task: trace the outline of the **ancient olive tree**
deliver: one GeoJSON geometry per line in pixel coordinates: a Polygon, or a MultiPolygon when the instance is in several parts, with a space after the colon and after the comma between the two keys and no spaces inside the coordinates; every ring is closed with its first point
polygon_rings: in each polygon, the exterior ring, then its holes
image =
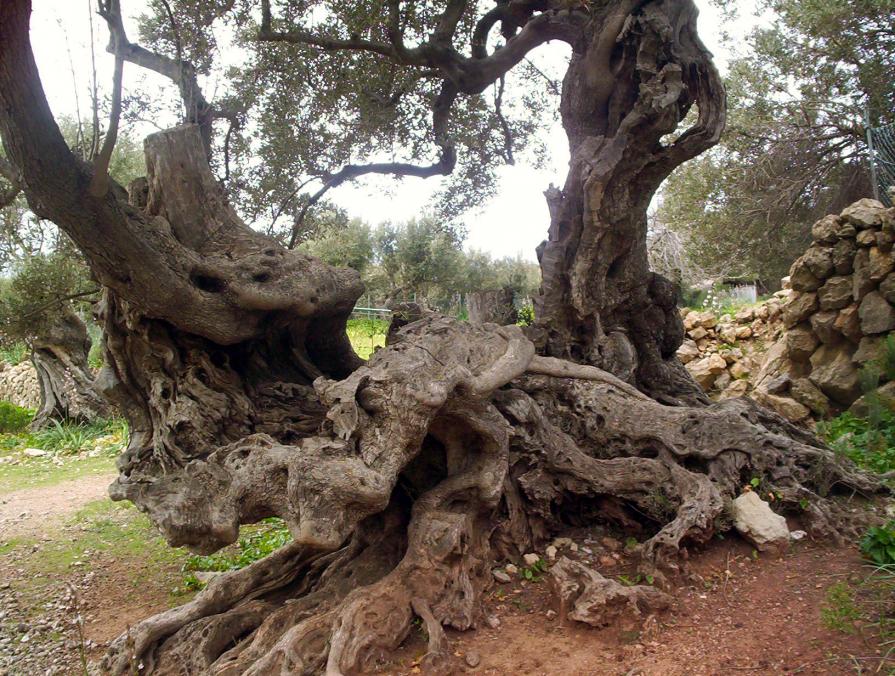
{"type": "MultiPolygon", "coordinates": [[[[345,337],[345,320],[362,290],[355,272],[329,266],[245,226],[209,169],[216,107],[199,96],[182,40],[167,40],[173,58],[128,42],[114,0],[102,3],[119,67],[126,60],[169,71],[184,95],[187,124],[146,138],[147,177],[125,190],[94,167],[75,161],[59,134],[42,91],[28,36],[29,0],[0,0],[0,133],[35,213],[55,221],[81,248],[104,289],[105,385],[129,420],[132,435],[111,494],[139,504],[172,543],[207,553],[236,540],[239,525],[276,514],[288,524],[295,540],[260,562],[216,579],[189,604],[146,619],[114,643],[103,668],[113,673],[357,673],[405,639],[416,616],[425,623],[430,643],[424,666],[438,670],[449,657],[442,627],[473,628],[494,559],[529,549],[583,514],[641,530],[640,564],[659,578],[680,569],[680,548],[707,540],[723,523],[724,504],[750,476],[761,475],[789,509],[802,504],[807,527],[830,534],[839,523],[836,503],[821,497],[833,489],[872,490],[875,483],[848,467],[811,437],[745,400],[709,406],[673,356],[682,334],[671,285],[647,269],[644,213],[651,195],[668,171],[717,141],[724,119],[724,96],[708,54],[696,35],[696,13],[690,0],[608,0],[583,4],[537,0],[501,1],[483,13],[467,2],[354,4],[320,18],[312,3],[209,3],[218,12],[242,12],[244,22],[258,19],[251,39],[276,45],[264,58],[312,62],[318,51],[375,67],[404,84],[425,81],[432,112],[431,140],[439,154],[432,170],[395,162],[352,166],[350,172],[427,173],[451,171],[462,150],[452,140],[451,110],[481,105],[482,94],[549,39],[566,42],[572,53],[562,91],[561,111],[573,153],[564,189],[548,192],[552,223],[541,253],[543,280],[535,329],[470,324],[406,308],[384,347],[363,364],[345,337]],[[677,129],[691,108],[698,110],[693,127],[677,129]]],[[[600,618],[606,580],[590,571],[569,587],[578,616],[600,618]]],[[[617,595],[643,607],[668,603],[653,587],[635,587],[617,595]]],[[[288,107],[314,84],[310,66],[279,103],[288,107]]],[[[167,23],[183,26],[180,2],[167,23]]]]}

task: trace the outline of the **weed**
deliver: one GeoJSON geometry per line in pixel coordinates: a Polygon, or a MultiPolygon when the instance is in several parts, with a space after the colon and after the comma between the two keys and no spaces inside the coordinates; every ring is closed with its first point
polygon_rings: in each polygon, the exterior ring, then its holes
{"type": "Polygon", "coordinates": [[[541,580],[541,576],[547,569],[547,562],[542,558],[537,561],[537,562],[530,566],[521,568],[520,573],[521,577],[528,581],[534,582],[538,582],[541,580]]]}
{"type": "Polygon", "coordinates": [[[0,401],[0,433],[13,433],[22,431],[31,423],[34,414],[31,410],[20,407],[10,402],[4,401],[0,401]]]}
{"type": "Polygon", "coordinates": [[[226,571],[240,569],[264,557],[290,541],[292,537],[284,522],[280,519],[272,517],[262,520],[261,526],[247,535],[240,538],[235,552],[229,549],[207,556],[194,555],[189,557],[184,567],[185,571],[226,571]]]}
{"type": "Polygon", "coordinates": [[[829,628],[849,634],[855,634],[857,629],[856,624],[861,617],[861,613],[855,602],[854,592],[847,582],[842,581],[834,584],[829,587],[826,594],[826,604],[821,607],[821,617],[824,624],[829,628]]]}
{"type": "Polygon", "coordinates": [[[895,565],[895,520],[891,520],[882,526],[871,527],[860,542],[860,549],[865,556],[878,565],[895,565]]]}
{"type": "Polygon", "coordinates": [[[847,412],[829,421],[820,421],[817,426],[819,434],[824,437],[835,451],[849,458],[859,466],[880,473],[884,473],[895,469],[895,414],[880,406],[870,406],[874,414],[867,418],[860,418],[847,412]]]}

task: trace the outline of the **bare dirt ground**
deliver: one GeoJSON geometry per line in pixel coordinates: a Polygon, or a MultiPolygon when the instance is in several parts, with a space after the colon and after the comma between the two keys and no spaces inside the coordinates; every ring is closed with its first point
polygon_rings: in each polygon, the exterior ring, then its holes
{"type": "MultiPolygon", "coordinates": [[[[821,617],[831,586],[844,581],[856,583],[868,573],[854,546],[825,546],[820,543],[798,542],[781,558],[759,555],[733,535],[690,554],[690,582],[674,590],[676,607],[642,627],[596,629],[559,619],[546,574],[536,581],[496,584],[487,597],[486,613],[491,622],[468,632],[448,631],[452,654],[451,673],[534,676],[546,675],[693,676],[752,674],[849,674],[895,673],[895,663],[880,660],[880,650],[871,635],[828,628],[821,617]]],[[[0,496],[3,519],[30,512],[17,526],[18,537],[31,537],[34,543],[0,551],[0,675],[84,674],[81,658],[98,660],[109,641],[143,617],[186,600],[189,595],[171,595],[183,578],[178,560],[137,548],[89,552],[89,567],[78,559],[60,563],[40,581],[41,552],[53,549],[47,538],[49,520],[61,525],[52,537],[77,539],[89,535],[86,528],[63,520],[91,500],[104,495],[108,475],[0,496]],[[73,619],[83,617],[83,642],[73,619]]],[[[577,553],[564,548],[559,554],[587,561],[607,576],[631,580],[634,571],[622,552],[614,551],[614,563],[601,545],[605,531],[570,533],[581,548],[577,553]]],[[[416,630],[390,662],[383,664],[380,674],[417,674],[427,646],[421,630],[416,630]]]]}
{"type": "Polygon", "coordinates": [[[0,495],[0,540],[39,533],[56,524],[90,502],[107,497],[107,488],[116,479],[117,473],[108,473],[100,475],[87,476],[53,485],[24,489],[0,495]]]}

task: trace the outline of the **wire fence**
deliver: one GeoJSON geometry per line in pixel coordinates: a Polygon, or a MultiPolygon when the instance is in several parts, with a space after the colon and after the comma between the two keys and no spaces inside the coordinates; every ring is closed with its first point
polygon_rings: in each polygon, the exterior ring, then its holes
{"type": "Polygon", "coordinates": [[[895,188],[895,123],[873,128],[867,127],[867,139],[870,155],[871,178],[874,184],[874,197],[888,206],[892,206],[895,188]]]}

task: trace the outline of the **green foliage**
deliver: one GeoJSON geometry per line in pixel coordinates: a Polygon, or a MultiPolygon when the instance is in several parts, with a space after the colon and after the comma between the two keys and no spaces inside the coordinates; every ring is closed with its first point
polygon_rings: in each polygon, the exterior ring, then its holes
{"type": "Polygon", "coordinates": [[[827,213],[835,213],[854,200],[869,195],[863,115],[865,102],[869,102],[872,124],[877,125],[895,121],[895,39],[890,29],[895,13],[895,0],[810,0],[764,0],[758,4],[774,21],[763,25],[748,36],[745,54],[731,63],[726,85],[728,96],[728,124],[719,146],[678,169],[666,183],[659,212],[660,221],[681,232],[692,260],[711,275],[756,275],[770,286],[776,285],[794,259],[810,244],[810,224],[827,213]]]}
{"type": "Polygon", "coordinates": [[[541,557],[537,562],[530,566],[527,566],[520,569],[520,576],[524,579],[531,582],[538,582],[541,580],[541,576],[548,570],[547,562],[541,557]]]}
{"type": "Polygon", "coordinates": [[[818,422],[818,432],[830,445],[834,450],[849,458],[861,467],[880,473],[884,473],[895,469],[895,414],[886,409],[878,408],[873,420],[858,417],[850,413],[846,412],[831,420],[818,422]]]}
{"type": "Polygon", "coordinates": [[[529,326],[533,324],[535,320],[534,306],[530,301],[526,301],[522,306],[518,308],[517,315],[518,319],[517,324],[521,326],[529,326]]]}
{"type": "Polygon", "coordinates": [[[0,401],[0,433],[14,433],[25,429],[30,423],[33,417],[34,412],[16,405],[10,402],[0,401]]]}
{"type": "Polygon", "coordinates": [[[284,522],[280,519],[272,517],[264,520],[250,532],[246,535],[240,538],[236,547],[227,549],[208,556],[202,556],[194,555],[189,557],[184,567],[184,571],[224,571],[240,569],[254,562],[263,558],[280,547],[291,541],[292,537],[284,522]]]}
{"type": "Polygon", "coordinates": [[[53,420],[50,425],[31,434],[30,444],[35,447],[56,454],[62,455],[79,453],[93,447],[97,439],[112,435],[115,439],[114,447],[116,450],[127,443],[127,428],[124,420],[95,421],[91,423],[77,423],[69,421],[61,422],[53,420]]]}
{"type": "Polygon", "coordinates": [[[0,348],[0,360],[14,366],[26,360],[29,356],[29,351],[27,345],[23,342],[17,341],[8,344],[0,348]]]}
{"type": "Polygon", "coordinates": [[[51,254],[31,256],[20,261],[14,268],[14,275],[8,283],[0,287],[0,342],[9,347],[48,333],[53,317],[64,308],[71,307],[72,296],[87,298],[97,286],[89,278],[89,271],[81,258],[69,250],[60,250],[51,254]]]}
{"type": "Polygon", "coordinates": [[[895,565],[895,520],[890,520],[885,525],[871,527],[860,542],[860,549],[867,558],[879,565],[895,565]]]}
{"type": "Polygon", "coordinates": [[[384,346],[386,333],[388,328],[388,322],[380,319],[352,319],[347,322],[347,334],[356,353],[363,359],[369,359],[376,347],[384,346]]]}

